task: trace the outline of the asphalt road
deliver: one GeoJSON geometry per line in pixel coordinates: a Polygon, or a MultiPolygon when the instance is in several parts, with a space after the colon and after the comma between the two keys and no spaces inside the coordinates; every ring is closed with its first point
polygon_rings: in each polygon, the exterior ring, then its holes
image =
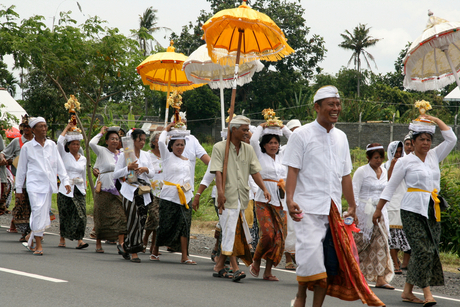
{"type": "MultiPolygon", "coordinates": [[[[281,282],[270,282],[250,276],[248,269],[243,267],[248,276],[239,283],[212,277],[212,263],[207,256],[190,256],[199,264],[195,266],[180,264],[180,255],[163,251],[159,262],[148,261],[148,254],[139,254],[143,263],[139,264],[124,260],[117,253],[115,245],[103,244],[105,254],[95,254],[95,242],[89,238],[84,240],[90,244],[89,248],[82,250],[75,250],[76,242],[67,241],[67,248],[58,248],[59,237],[54,234],[45,234],[44,256],[34,256],[18,242],[19,235],[7,233],[4,225],[0,229],[0,306],[143,306],[220,306],[224,307],[247,306],[288,306],[295,295],[297,286],[294,273],[283,270],[275,270],[274,274],[280,278],[281,282]]],[[[401,290],[394,291],[375,289],[377,296],[388,306],[409,306],[400,300],[401,290]]],[[[327,296],[324,306],[362,306],[361,301],[345,302],[327,296]]],[[[436,297],[439,306],[448,307],[459,307],[460,298],[436,297]]],[[[312,293],[309,291],[309,302],[307,306],[311,306],[312,293]]]]}

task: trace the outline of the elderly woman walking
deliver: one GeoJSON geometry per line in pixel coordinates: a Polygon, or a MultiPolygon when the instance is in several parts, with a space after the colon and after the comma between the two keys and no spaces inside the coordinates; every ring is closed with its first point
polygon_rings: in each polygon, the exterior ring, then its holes
{"type": "Polygon", "coordinates": [[[96,183],[96,192],[94,196],[94,217],[96,237],[96,253],[104,253],[100,240],[105,240],[114,241],[118,238],[119,242],[123,242],[126,231],[126,217],[122,206],[121,197],[115,185],[117,179],[114,177],[113,173],[120,154],[117,148],[119,145],[119,137],[118,133],[119,127],[114,127],[108,128],[104,126],[99,133],[88,143],[97,156],[96,164],[99,170],[99,174],[96,183]],[[104,134],[107,147],[97,145],[104,134]]]}
{"type": "Polygon", "coordinates": [[[131,262],[140,263],[141,261],[137,254],[143,251],[145,247],[143,244],[143,232],[147,215],[147,207],[152,201],[153,196],[150,192],[150,180],[155,174],[149,154],[141,149],[145,146],[146,136],[145,132],[141,129],[135,129],[126,135],[132,138],[134,144],[134,148],[128,148],[124,144],[124,151],[119,157],[114,174],[114,178],[124,178],[120,191],[123,197],[122,203],[127,219],[127,234],[123,242],[117,245],[119,252],[123,253],[124,258],[127,259],[126,253],[131,254],[131,262]]]}
{"type": "Polygon", "coordinates": [[[438,195],[440,191],[440,171],[439,164],[449,154],[456,144],[457,138],[451,129],[441,120],[432,116],[425,115],[422,119],[436,123],[441,131],[444,141],[432,150],[431,147],[435,126],[430,124],[413,122],[408,128],[413,131],[412,142],[414,149],[412,153],[402,158],[396,163],[389,182],[382,194],[373,217],[374,225],[381,220],[382,210],[387,202],[391,200],[397,187],[405,179],[407,190],[402,200],[401,207],[401,217],[405,233],[411,248],[411,257],[409,261],[406,281],[401,299],[405,302],[419,303],[425,306],[431,306],[437,304],[431,293],[430,286],[444,286],[442,265],[440,260],[438,246],[440,241],[441,223],[440,225],[441,213],[440,202],[442,201],[438,195]],[[412,292],[414,285],[422,288],[425,300],[418,299],[412,292]]]}
{"type": "Polygon", "coordinates": [[[57,202],[59,214],[60,232],[60,242],[58,247],[66,247],[65,239],[75,240],[79,241],[76,249],[82,249],[88,247],[87,243],[83,242],[83,238],[85,233],[87,219],[86,214],[86,158],[79,153],[80,146],[80,142],[83,138],[81,132],[75,131],[73,123],[69,123],[59,137],[57,144],[58,151],[64,163],[68,175],[71,188],[71,192],[67,195],[65,189],[61,184],[57,198],[57,202]]]}

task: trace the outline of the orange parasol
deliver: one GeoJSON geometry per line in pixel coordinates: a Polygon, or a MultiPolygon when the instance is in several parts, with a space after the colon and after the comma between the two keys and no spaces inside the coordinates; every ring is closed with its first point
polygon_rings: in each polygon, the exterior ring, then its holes
{"type": "MultiPolygon", "coordinates": [[[[170,45],[167,49],[167,52],[160,52],[150,56],[146,59],[137,67],[137,71],[145,85],[149,85],[152,90],[167,92],[167,99],[171,91],[171,87],[177,91],[182,92],[196,88],[205,85],[203,84],[195,84],[187,79],[186,75],[182,68],[183,63],[187,60],[187,56],[181,53],[174,52],[173,41],[171,41],[170,45]]],[[[169,105],[166,101],[165,125],[166,127],[169,114],[169,105]]]]}
{"type": "MultiPolygon", "coordinates": [[[[229,116],[230,122],[233,117],[239,65],[241,52],[245,55],[244,61],[260,60],[277,61],[295,51],[287,44],[285,36],[281,29],[266,15],[257,11],[252,9],[244,3],[237,8],[219,11],[202,26],[204,33],[203,38],[206,42],[208,49],[208,54],[214,62],[218,62],[223,65],[227,64],[235,67],[229,116]],[[235,63],[229,63],[233,58],[235,58],[235,63]]],[[[223,189],[225,186],[230,138],[230,129],[228,129],[228,134],[224,160],[223,177],[223,189]]]]}

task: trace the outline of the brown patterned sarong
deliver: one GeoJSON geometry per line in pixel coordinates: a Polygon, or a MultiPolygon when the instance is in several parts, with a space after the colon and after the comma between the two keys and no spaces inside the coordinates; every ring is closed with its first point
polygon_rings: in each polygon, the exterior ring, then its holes
{"type": "Polygon", "coordinates": [[[132,202],[125,198],[123,198],[123,206],[127,220],[127,234],[124,239],[123,247],[126,252],[131,253],[140,253],[143,249],[143,232],[147,215],[147,208],[144,204],[144,199],[143,195],[138,195],[139,189],[138,187],[134,193],[133,200],[132,202]]]}
{"type": "Polygon", "coordinates": [[[159,198],[155,196],[150,196],[152,197],[152,201],[151,203],[147,205],[148,216],[145,225],[145,230],[148,231],[156,231],[159,225],[159,204],[160,200],[159,198]]]}
{"type": "Polygon", "coordinates": [[[22,194],[22,200],[20,201],[18,197],[15,197],[15,206],[12,211],[13,218],[16,227],[23,235],[27,235],[31,231],[29,221],[31,213],[31,209],[27,189],[23,187],[22,194]]]}
{"type": "Polygon", "coordinates": [[[245,264],[247,266],[251,265],[253,261],[252,258],[250,248],[248,243],[247,242],[241,215],[241,211],[239,215],[235,233],[235,237],[233,251],[232,256],[235,256],[241,259],[245,264]]]}
{"type": "Polygon", "coordinates": [[[1,215],[5,214],[7,210],[7,206],[6,205],[8,196],[10,189],[7,182],[3,183],[2,181],[0,188],[0,215],[1,215]]]}
{"type": "Polygon", "coordinates": [[[127,233],[127,222],[125,213],[122,204],[121,196],[112,194],[108,192],[102,191],[98,193],[94,193],[94,222],[97,239],[114,241],[118,239],[118,235],[127,233]]]}
{"type": "Polygon", "coordinates": [[[354,301],[360,299],[362,303],[371,306],[386,306],[373,292],[369,287],[359,267],[359,262],[354,256],[358,257],[356,248],[351,231],[348,231],[335,205],[332,201],[329,217],[329,223],[339,263],[339,274],[335,276],[330,276],[328,280],[324,279],[317,281],[307,283],[309,290],[313,290],[315,285],[319,284],[322,288],[327,288],[327,295],[333,296],[346,301],[354,301]]]}
{"type": "Polygon", "coordinates": [[[383,216],[378,226],[374,225],[370,240],[365,240],[363,233],[352,233],[358,250],[360,264],[360,268],[367,281],[373,282],[377,281],[378,276],[383,276],[386,283],[390,283],[394,276],[393,263],[390,254],[388,240],[388,236],[382,232],[386,232],[385,223],[383,216]]]}
{"type": "Polygon", "coordinates": [[[287,220],[286,213],[281,206],[279,207],[273,206],[267,203],[256,202],[256,213],[259,224],[261,235],[256,248],[254,256],[254,260],[264,259],[273,261],[273,266],[277,266],[283,257],[284,251],[285,241],[287,233],[287,220]]]}

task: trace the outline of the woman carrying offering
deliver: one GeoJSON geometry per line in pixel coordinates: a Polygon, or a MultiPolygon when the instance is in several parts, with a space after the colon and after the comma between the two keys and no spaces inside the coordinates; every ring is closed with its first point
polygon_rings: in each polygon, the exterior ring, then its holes
{"type": "Polygon", "coordinates": [[[115,185],[117,179],[114,175],[115,166],[120,154],[117,148],[119,144],[119,134],[118,136],[119,127],[114,127],[108,128],[104,126],[99,133],[88,143],[97,156],[96,164],[99,170],[99,174],[96,183],[96,192],[94,195],[94,217],[96,237],[96,253],[104,253],[101,244],[101,240],[116,241],[123,242],[126,231],[126,218],[122,204],[122,199],[115,185]],[[106,147],[97,145],[100,139],[105,134],[106,147]]]}
{"type": "MultiPolygon", "coordinates": [[[[175,123],[173,122],[166,127],[166,130],[161,133],[158,144],[163,162],[163,186],[160,196],[160,217],[159,226],[157,233],[156,246],[167,246],[174,250],[180,250],[182,254],[181,263],[194,265],[197,263],[188,258],[188,249],[190,233],[192,210],[189,205],[193,195],[191,188],[192,182],[190,171],[190,161],[182,155],[185,148],[185,134],[179,134],[180,130],[175,134],[171,129],[175,123]],[[167,134],[171,135],[171,139],[166,146],[167,134]]],[[[153,255],[158,259],[158,250],[155,248],[153,255]]]]}
{"type": "Polygon", "coordinates": [[[440,221],[441,217],[440,201],[442,201],[438,195],[440,191],[440,175],[439,163],[449,154],[456,144],[457,138],[451,129],[441,120],[432,116],[424,115],[424,117],[410,124],[409,129],[413,131],[412,142],[414,150],[411,154],[399,159],[395,166],[389,182],[382,194],[373,218],[374,224],[378,223],[381,219],[383,207],[391,199],[396,189],[404,179],[406,183],[407,190],[402,200],[401,207],[401,217],[405,233],[411,248],[411,257],[409,261],[408,270],[404,290],[401,296],[404,302],[420,303],[429,306],[437,304],[431,293],[430,286],[443,286],[444,282],[443,272],[438,249],[441,227],[440,221]],[[438,125],[445,140],[434,149],[430,149],[435,128],[430,121],[438,125]],[[415,296],[412,291],[414,285],[422,288],[425,300],[423,301],[415,296]]]}
{"type": "Polygon", "coordinates": [[[383,146],[377,143],[373,143],[366,146],[366,156],[369,163],[358,168],[354,174],[353,179],[353,190],[357,207],[358,227],[361,231],[358,233],[353,233],[359,256],[360,268],[366,280],[377,283],[374,287],[392,290],[395,288],[388,283],[393,279],[394,275],[393,265],[391,260],[388,239],[389,233],[388,214],[385,208],[383,215],[384,217],[378,225],[373,225],[372,221],[372,217],[381,194],[387,183],[387,170],[381,166],[385,155],[383,146]]]}
{"type": "Polygon", "coordinates": [[[277,277],[272,275],[272,267],[278,265],[281,260],[284,253],[285,241],[287,233],[287,218],[285,209],[284,184],[287,174],[287,169],[282,163],[283,154],[280,151],[280,133],[288,139],[292,132],[285,126],[275,127],[267,127],[267,123],[262,123],[254,132],[251,138],[250,142],[262,167],[261,175],[269,192],[272,196],[271,201],[267,203],[262,190],[258,188],[255,196],[256,208],[256,213],[261,235],[254,254],[253,261],[249,269],[252,276],[258,277],[262,258],[266,260],[266,266],[263,277],[264,280],[273,281],[280,281],[277,277]],[[259,139],[263,134],[260,144],[259,139]]]}
{"type": "Polygon", "coordinates": [[[134,148],[128,148],[124,144],[124,152],[120,154],[114,173],[114,178],[125,178],[121,187],[120,192],[123,197],[122,203],[127,219],[127,234],[123,242],[117,245],[119,252],[123,253],[123,257],[127,260],[126,253],[131,254],[131,262],[140,263],[137,253],[142,252],[145,248],[143,244],[143,232],[147,215],[147,207],[152,201],[152,196],[150,192],[150,180],[155,174],[149,154],[142,150],[145,144],[146,138],[145,132],[141,129],[135,129],[126,135],[131,137],[134,142],[134,148]],[[134,156],[131,155],[131,150],[134,150],[134,156]],[[134,173],[138,179],[130,179],[135,178],[134,173]],[[133,161],[128,163],[127,160],[133,161]]]}
{"type": "Polygon", "coordinates": [[[80,141],[83,137],[79,129],[74,126],[71,121],[61,134],[58,139],[57,145],[58,151],[64,163],[68,175],[71,188],[71,192],[68,195],[64,186],[60,185],[57,197],[57,204],[59,213],[60,233],[60,242],[58,247],[66,247],[65,239],[74,240],[78,241],[77,249],[82,249],[88,247],[87,243],[83,242],[83,238],[85,233],[87,219],[86,214],[86,158],[79,153],[80,147],[80,141]]]}

